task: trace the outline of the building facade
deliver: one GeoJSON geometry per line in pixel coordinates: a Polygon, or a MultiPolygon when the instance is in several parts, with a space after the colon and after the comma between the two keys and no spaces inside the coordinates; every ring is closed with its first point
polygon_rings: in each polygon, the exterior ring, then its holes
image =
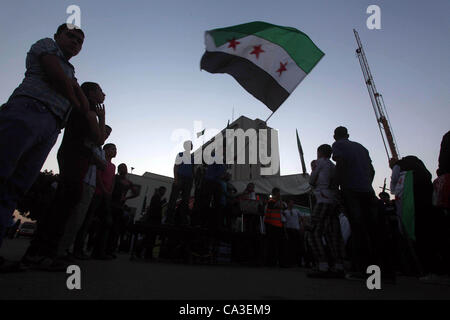
{"type": "Polygon", "coordinates": [[[151,199],[154,193],[156,188],[163,186],[167,189],[165,196],[166,199],[169,200],[172,185],[174,178],[160,175],[149,172],[145,172],[142,176],[137,175],[128,173],[127,177],[131,182],[137,186],[139,194],[136,198],[128,200],[125,204],[130,208],[130,212],[134,217],[134,221],[139,220],[143,211],[144,207],[148,207],[151,199]]]}
{"type": "Polygon", "coordinates": [[[228,170],[232,176],[231,180],[247,180],[258,179],[265,175],[276,176],[280,175],[278,135],[278,131],[268,126],[263,120],[257,119],[253,120],[243,116],[241,116],[225,128],[217,135],[195,151],[194,153],[204,152],[208,152],[208,148],[217,139],[222,138],[223,154],[223,160],[228,166],[228,170]],[[233,155],[227,156],[227,152],[234,150],[233,155]],[[266,162],[260,155],[266,156],[266,162]]]}

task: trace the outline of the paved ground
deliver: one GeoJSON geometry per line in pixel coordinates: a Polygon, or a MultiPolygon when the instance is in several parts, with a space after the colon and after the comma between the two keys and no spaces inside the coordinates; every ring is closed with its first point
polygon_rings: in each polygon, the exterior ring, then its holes
{"type": "MultiPolygon", "coordinates": [[[[130,262],[127,255],[120,255],[118,259],[111,261],[84,261],[79,263],[81,270],[81,290],[68,290],[66,286],[67,274],[38,271],[30,271],[6,274],[0,274],[0,300],[9,299],[148,299],[169,300],[173,299],[208,300],[274,299],[288,300],[311,299],[450,299],[450,286],[423,284],[414,278],[400,277],[397,285],[382,285],[382,290],[368,290],[364,282],[358,282],[336,279],[310,279],[306,277],[306,270],[299,268],[280,269],[276,268],[260,268],[232,266],[187,265],[168,263],[130,262]]],[[[1,250],[1,254],[8,259],[19,260],[29,241],[25,239],[6,240],[1,250]]]]}

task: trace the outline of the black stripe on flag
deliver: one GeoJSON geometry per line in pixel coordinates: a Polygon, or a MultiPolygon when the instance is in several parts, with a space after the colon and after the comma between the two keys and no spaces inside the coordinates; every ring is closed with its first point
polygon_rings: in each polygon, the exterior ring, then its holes
{"type": "Polygon", "coordinates": [[[256,98],[262,102],[271,110],[275,112],[284,101],[288,98],[289,94],[271,75],[247,59],[237,56],[221,52],[212,52],[206,51],[201,60],[201,69],[205,70],[211,73],[227,73],[234,77],[237,82],[246,90],[256,98]]]}

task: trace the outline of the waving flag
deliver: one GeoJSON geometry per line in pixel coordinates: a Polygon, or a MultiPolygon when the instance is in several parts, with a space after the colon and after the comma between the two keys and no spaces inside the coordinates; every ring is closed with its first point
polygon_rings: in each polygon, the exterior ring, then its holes
{"type": "Polygon", "coordinates": [[[311,40],[306,34],[294,28],[278,26],[263,22],[252,22],[235,26],[211,30],[205,33],[205,39],[206,51],[201,60],[201,68],[211,73],[228,73],[238,81],[242,87],[271,109],[274,113],[279,107],[320,60],[325,55],[311,40]]]}
{"type": "Polygon", "coordinates": [[[201,130],[203,131],[197,132],[197,138],[198,138],[203,135],[204,135],[205,131],[205,129],[201,130]]]}

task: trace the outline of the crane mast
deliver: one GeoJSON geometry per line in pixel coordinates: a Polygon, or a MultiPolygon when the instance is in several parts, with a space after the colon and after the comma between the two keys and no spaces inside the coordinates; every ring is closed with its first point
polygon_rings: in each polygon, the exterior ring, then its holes
{"type": "Polygon", "coordinates": [[[358,47],[356,50],[357,56],[359,60],[364,78],[369,94],[375,114],[382,138],[388,159],[399,159],[399,154],[396,143],[384,103],[382,95],[378,93],[371,72],[357,31],[353,28],[358,47]],[[386,145],[386,140],[389,147],[389,151],[386,145]]]}

